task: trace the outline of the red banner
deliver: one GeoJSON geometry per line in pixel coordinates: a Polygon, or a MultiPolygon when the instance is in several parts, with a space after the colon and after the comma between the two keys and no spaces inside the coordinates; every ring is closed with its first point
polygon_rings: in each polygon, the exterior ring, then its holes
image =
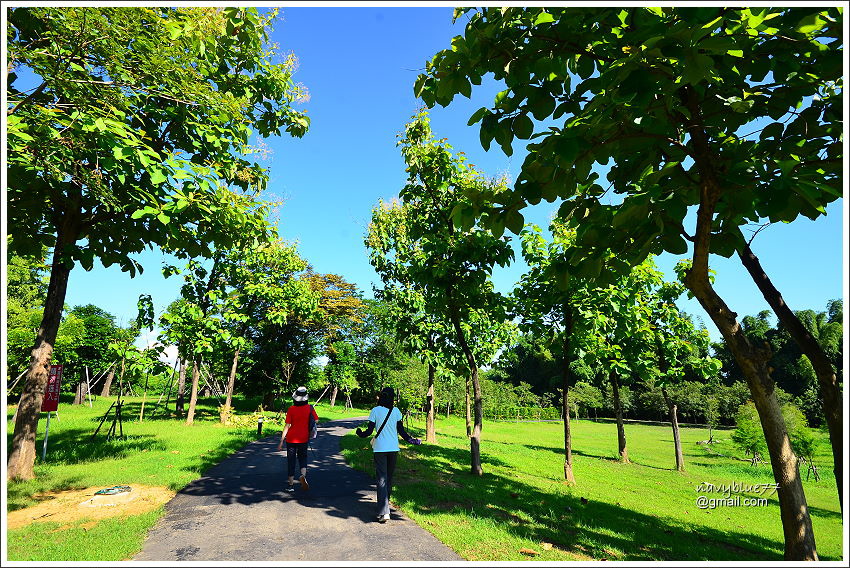
{"type": "Polygon", "coordinates": [[[59,402],[60,384],[63,365],[51,365],[48,380],[42,402],[41,411],[44,412],[57,411],[59,402]]]}

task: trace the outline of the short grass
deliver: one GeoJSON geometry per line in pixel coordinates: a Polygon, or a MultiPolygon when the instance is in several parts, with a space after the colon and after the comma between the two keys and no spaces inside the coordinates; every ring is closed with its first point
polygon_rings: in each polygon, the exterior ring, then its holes
{"type": "MultiPolygon", "coordinates": [[[[696,492],[702,482],[720,485],[772,483],[770,466],[751,467],[729,441],[730,430],[715,432],[716,443],[710,448],[696,443],[708,437],[706,429],[682,428],[686,472],[675,472],[672,438],[669,426],[628,425],[626,431],[631,465],[617,461],[616,425],[582,420],[573,422],[574,473],[578,484],[571,487],[563,482],[563,428],[561,423],[485,423],[481,445],[484,476],[476,477],[470,474],[469,444],[463,420],[451,418],[437,421],[437,444],[404,448],[397,468],[393,501],[408,515],[469,561],[511,561],[532,559],[547,561],[602,560],[647,561],[717,561],[782,560],[783,540],[777,497],[769,491],[767,506],[725,506],[702,510],[694,503],[698,496],[719,497],[723,495],[696,492]]],[[[831,465],[828,441],[824,438],[819,461],[821,479],[803,482],[821,560],[841,560],[842,522],[831,465]]],[[[371,454],[366,441],[350,434],[343,439],[344,455],[354,467],[373,473],[371,454]]],[[[423,422],[412,423],[409,430],[422,437],[423,422]]]]}
{"type": "MultiPolygon", "coordinates": [[[[92,487],[139,484],[166,487],[177,492],[216,464],[257,437],[257,422],[251,415],[259,405],[259,399],[235,398],[234,406],[243,426],[223,426],[219,423],[218,406],[221,401],[215,398],[200,399],[192,427],[185,426],[184,420],[165,412],[154,400],[146,399],[144,421],[138,422],[142,397],[125,398],[122,426],[125,438],[106,440],[106,433],[112,423],[111,412],[96,437],[92,435],[115,398],[96,397],[90,405],[70,405],[72,398],[63,395],[58,420],[55,413],[51,419],[46,460],[41,461],[46,415],[42,414],[37,439],[38,459],[35,466],[36,478],[32,481],[7,483],[7,510],[11,511],[38,504],[39,494],[92,487]]],[[[8,559],[19,561],[62,560],[113,561],[127,559],[139,551],[147,532],[164,513],[160,510],[123,519],[105,519],[94,524],[81,520],[79,525],[60,529],[53,523],[38,523],[8,532],[8,559]]],[[[364,410],[346,409],[338,404],[332,408],[322,401],[316,408],[321,420],[365,415],[364,410]]],[[[265,412],[262,437],[282,431],[276,412],[265,412]]],[[[11,443],[13,406],[7,409],[7,443],[11,443]]]]}

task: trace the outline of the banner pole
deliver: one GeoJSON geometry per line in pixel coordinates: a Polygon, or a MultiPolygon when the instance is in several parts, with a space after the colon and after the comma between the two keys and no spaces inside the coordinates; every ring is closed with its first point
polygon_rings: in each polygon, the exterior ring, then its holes
{"type": "Polygon", "coordinates": [[[43,443],[42,462],[44,462],[46,458],[47,443],[48,443],[49,428],[51,412],[48,411],[48,413],[46,425],[44,442],[43,443]]]}

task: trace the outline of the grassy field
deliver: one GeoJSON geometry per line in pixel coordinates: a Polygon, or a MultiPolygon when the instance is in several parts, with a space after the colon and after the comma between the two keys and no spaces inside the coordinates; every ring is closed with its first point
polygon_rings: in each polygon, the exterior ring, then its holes
{"type": "MultiPolygon", "coordinates": [[[[574,470],[578,484],[570,488],[563,483],[562,425],[558,423],[485,423],[482,444],[484,474],[480,479],[469,474],[469,446],[462,419],[452,418],[437,421],[438,444],[403,449],[393,499],[404,512],[468,560],[507,561],[530,559],[549,561],[596,560],[781,560],[782,534],[776,495],[767,494],[767,506],[698,509],[695,498],[723,496],[697,492],[698,484],[771,483],[769,466],[751,467],[729,441],[730,430],[715,432],[718,443],[709,448],[696,443],[707,438],[707,431],[688,427],[682,430],[686,472],[676,472],[669,426],[627,425],[630,465],[616,460],[615,424],[574,421],[574,470]]],[[[140,399],[128,399],[124,423],[125,440],[105,441],[107,422],[95,440],[90,438],[112,399],[97,399],[93,407],[61,404],[59,422],[53,417],[46,463],[37,462],[35,481],[7,484],[9,512],[34,505],[61,491],[140,484],[178,490],[255,437],[257,400],[236,400],[242,427],[219,425],[217,399],[203,399],[189,437],[182,420],[154,413],[149,400],[143,422],[138,422],[140,399]]],[[[128,559],[139,550],[147,532],[163,514],[161,507],[124,519],[80,520],[72,523],[36,523],[7,531],[9,559],[18,561],[61,560],[110,561],[128,559]]],[[[841,560],[842,527],[826,437],[819,460],[821,480],[804,482],[821,560],[841,560]]],[[[352,465],[373,474],[369,442],[351,434],[342,439],[343,452],[352,465]]],[[[322,420],[366,415],[368,411],[323,405],[316,408],[322,420]]],[[[266,412],[263,436],[281,432],[273,412],[266,412]]],[[[413,421],[409,429],[421,437],[424,423],[413,421]]],[[[39,457],[45,422],[42,418],[38,440],[39,457]]]]}
{"type": "MultiPolygon", "coordinates": [[[[484,475],[480,478],[470,475],[469,444],[462,419],[437,420],[438,444],[404,448],[398,465],[393,500],[408,515],[469,561],[512,561],[532,558],[545,561],[601,560],[645,561],[650,560],[704,561],[783,560],[783,539],[777,497],[770,488],[766,505],[698,508],[696,498],[724,497],[719,493],[697,492],[697,487],[704,482],[720,485],[773,483],[769,465],[751,467],[729,440],[730,430],[715,432],[716,443],[709,448],[696,442],[709,438],[705,429],[682,428],[686,472],[675,472],[671,428],[664,426],[626,425],[630,465],[617,461],[616,425],[582,420],[573,422],[574,471],[577,485],[569,488],[563,481],[563,429],[561,423],[485,423],[481,447],[484,475]]],[[[821,481],[803,481],[821,560],[840,560],[842,552],[842,522],[831,465],[828,441],[824,435],[818,462],[821,481]]],[[[352,466],[374,473],[366,441],[349,434],[343,441],[344,453],[352,466]]],[[[410,429],[417,435],[423,436],[423,422],[413,422],[410,429]]],[[[758,496],[753,492],[739,497],[758,496]]]]}
{"type": "MultiPolygon", "coordinates": [[[[40,462],[46,414],[42,414],[37,441],[36,480],[7,484],[7,512],[36,505],[61,492],[119,485],[144,485],[178,491],[216,464],[257,437],[257,420],[253,413],[260,401],[240,399],[233,401],[243,426],[222,426],[219,422],[218,399],[200,399],[193,427],[184,426],[184,421],[157,411],[149,398],[146,403],[144,421],[138,421],[142,398],[126,398],[122,430],[127,438],[107,441],[105,435],[111,423],[111,414],[94,440],[92,435],[114,399],[97,398],[90,409],[88,404],[73,406],[68,404],[73,398],[63,396],[58,419],[51,418],[46,462],[40,462]],[[191,436],[186,436],[187,428],[191,428],[191,436]]],[[[113,561],[127,559],[140,550],[145,534],[164,513],[160,508],[139,515],[94,521],[84,518],[72,523],[39,522],[7,531],[9,560],[24,561],[55,560],[113,561]]],[[[322,402],[317,408],[321,420],[362,415],[362,410],[346,410],[339,406],[332,409],[322,402]]],[[[275,419],[276,412],[265,412],[262,436],[279,433],[281,428],[275,419]]],[[[13,406],[7,410],[7,442],[11,441],[13,406]]]]}

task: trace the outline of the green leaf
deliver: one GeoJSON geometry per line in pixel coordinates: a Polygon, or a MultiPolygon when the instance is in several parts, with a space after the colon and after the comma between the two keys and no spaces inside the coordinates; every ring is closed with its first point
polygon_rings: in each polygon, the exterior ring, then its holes
{"type": "Polygon", "coordinates": [[[553,15],[547,12],[541,12],[536,18],[534,22],[534,26],[538,26],[542,24],[554,22],[554,18],[553,15]]]}
{"type": "Polygon", "coordinates": [[[159,185],[166,181],[166,177],[163,172],[162,169],[153,167],[148,170],[150,175],[151,183],[155,185],[159,185]]]}
{"type": "Polygon", "coordinates": [[[764,140],[770,138],[776,139],[777,140],[781,138],[784,130],[784,124],[777,122],[773,122],[764,128],[760,134],[760,140],[764,140]]]}
{"type": "Polygon", "coordinates": [[[592,55],[586,54],[581,54],[576,61],[576,66],[577,74],[583,79],[587,79],[593,74],[595,67],[595,61],[592,55]]]}
{"type": "Polygon", "coordinates": [[[808,34],[817,31],[823,27],[824,23],[820,13],[813,13],[803,18],[797,25],[797,31],[803,34],[808,34]]]}
{"type": "Polygon", "coordinates": [[[514,134],[518,139],[529,139],[533,132],[533,124],[530,118],[526,114],[521,114],[514,118],[512,126],[514,134]]]}
{"type": "Polygon", "coordinates": [[[505,219],[505,227],[513,233],[518,235],[521,231],[523,227],[524,223],[524,217],[519,211],[513,210],[509,213],[508,213],[505,219]]]}
{"type": "Polygon", "coordinates": [[[467,124],[468,126],[472,126],[474,124],[478,122],[482,119],[484,115],[488,113],[488,109],[486,107],[482,107],[475,111],[471,116],[467,124]]]}

